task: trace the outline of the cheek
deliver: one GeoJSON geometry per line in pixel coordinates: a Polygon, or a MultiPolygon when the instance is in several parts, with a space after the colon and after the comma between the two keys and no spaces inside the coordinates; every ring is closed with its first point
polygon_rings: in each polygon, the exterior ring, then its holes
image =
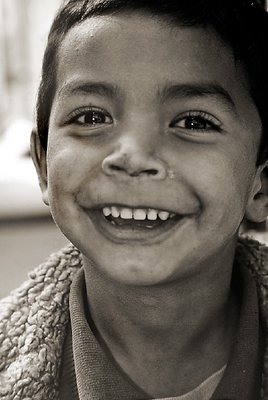
{"type": "Polygon", "coordinates": [[[190,161],[184,160],[181,165],[180,169],[177,168],[177,175],[182,177],[190,187],[193,193],[198,199],[202,209],[208,213],[213,214],[222,219],[232,217],[232,214],[237,216],[238,220],[242,218],[244,213],[253,180],[254,173],[253,160],[237,151],[237,145],[235,152],[230,149],[218,149],[215,147],[202,152],[202,149],[191,154],[190,161]]]}
{"type": "Polygon", "coordinates": [[[66,193],[73,194],[99,174],[101,166],[101,156],[95,148],[90,148],[82,145],[74,140],[66,144],[62,143],[56,147],[51,146],[48,150],[48,182],[50,191],[68,194],[66,193]]]}

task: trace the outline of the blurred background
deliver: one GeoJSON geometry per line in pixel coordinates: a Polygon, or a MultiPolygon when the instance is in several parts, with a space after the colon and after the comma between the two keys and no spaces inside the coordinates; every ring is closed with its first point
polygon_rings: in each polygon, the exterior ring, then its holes
{"type": "MultiPolygon", "coordinates": [[[[45,260],[49,254],[68,242],[54,225],[47,206],[43,205],[36,175],[30,156],[29,145],[30,134],[35,120],[34,112],[37,90],[40,78],[41,64],[47,36],[53,17],[62,0],[0,0],[0,265],[1,269],[0,290],[0,297],[4,296],[26,279],[27,273],[37,265],[45,260]]],[[[257,237],[262,241],[268,242],[268,236],[266,232],[266,223],[258,226],[249,224],[245,227],[249,233],[257,237]]]]}
{"type": "Polygon", "coordinates": [[[0,297],[4,296],[26,279],[27,273],[37,265],[45,260],[49,254],[63,246],[67,241],[55,226],[49,212],[49,208],[42,203],[41,194],[33,165],[30,157],[29,146],[30,133],[34,123],[34,113],[37,90],[40,78],[42,57],[46,43],[47,35],[54,15],[60,4],[61,0],[0,0],[0,265],[1,269],[0,292],[0,297]]]}

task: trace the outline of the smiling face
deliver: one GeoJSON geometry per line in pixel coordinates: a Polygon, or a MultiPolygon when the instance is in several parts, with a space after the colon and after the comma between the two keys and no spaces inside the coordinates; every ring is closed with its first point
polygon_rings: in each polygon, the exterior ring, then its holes
{"type": "Polygon", "coordinates": [[[259,188],[259,170],[255,167],[261,129],[261,122],[248,90],[242,67],[236,65],[231,52],[213,32],[199,28],[174,27],[163,20],[135,13],[130,15],[96,17],[85,21],[71,29],[63,40],[58,57],[57,87],[50,118],[47,156],[48,184],[43,193],[48,198],[55,221],[70,240],[106,274],[112,278],[130,284],[155,284],[181,278],[216,264],[220,269],[231,265],[239,225],[259,188]]]}

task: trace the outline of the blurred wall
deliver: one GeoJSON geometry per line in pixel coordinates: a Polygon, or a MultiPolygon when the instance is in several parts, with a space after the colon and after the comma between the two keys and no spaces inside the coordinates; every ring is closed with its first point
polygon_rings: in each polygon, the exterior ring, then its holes
{"type": "Polygon", "coordinates": [[[39,83],[42,57],[46,41],[47,34],[53,17],[61,2],[60,0],[0,0],[0,136],[13,120],[20,118],[25,118],[34,121],[34,111],[37,88],[39,83]]]}
{"type": "Polygon", "coordinates": [[[31,130],[34,123],[34,113],[37,90],[40,78],[42,57],[46,43],[48,31],[55,13],[62,0],[0,0],[0,195],[0,269],[1,273],[0,288],[0,297],[4,296],[26,279],[27,273],[44,260],[52,252],[65,245],[67,241],[55,226],[49,214],[49,209],[43,205],[36,175],[29,153],[29,142],[31,130]]]}

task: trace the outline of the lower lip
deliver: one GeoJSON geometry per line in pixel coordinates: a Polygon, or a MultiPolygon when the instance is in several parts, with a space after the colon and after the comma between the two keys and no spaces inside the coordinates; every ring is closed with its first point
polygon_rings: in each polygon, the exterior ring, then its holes
{"type": "Polygon", "coordinates": [[[117,243],[134,242],[143,242],[143,244],[155,242],[156,243],[161,241],[167,238],[176,229],[180,226],[185,223],[186,220],[189,220],[190,216],[176,216],[165,221],[159,225],[153,228],[139,227],[128,225],[130,226],[118,226],[110,222],[106,219],[101,211],[95,210],[84,209],[84,210],[94,225],[95,229],[98,231],[109,240],[117,243]]]}

